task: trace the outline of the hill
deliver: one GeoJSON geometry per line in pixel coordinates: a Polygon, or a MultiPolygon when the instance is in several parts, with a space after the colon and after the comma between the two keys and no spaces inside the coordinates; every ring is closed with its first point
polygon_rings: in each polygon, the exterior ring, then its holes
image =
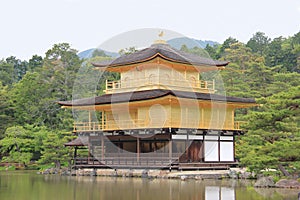
{"type": "MultiPolygon", "coordinates": [[[[177,49],[180,49],[183,44],[184,46],[184,44],[189,48],[197,47],[201,48],[205,48],[208,43],[211,46],[218,45],[219,43],[214,41],[206,40],[199,40],[191,38],[185,37],[181,37],[179,38],[175,38],[167,41],[168,44],[173,47],[177,49]]],[[[85,58],[89,58],[91,57],[93,52],[96,48],[92,48],[78,53],[78,55],[81,59],[85,58]]],[[[118,57],[119,55],[118,53],[114,52],[104,51],[106,55],[113,57],[118,57]]]]}
{"type": "MultiPolygon", "coordinates": [[[[86,50],[78,53],[78,55],[81,59],[86,58],[91,58],[94,51],[95,49],[96,51],[96,48],[92,48],[87,50],[86,50]]],[[[98,49],[104,51],[105,54],[111,57],[118,57],[119,55],[118,53],[114,52],[105,51],[101,49],[98,49]]]]}
{"type": "Polygon", "coordinates": [[[189,49],[194,47],[205,48],[208,43],[211,46],[218,45],[219,43],[214,41],[206,40],[199,40],[191,38],[186,37],[182,37],[180,38],[175,38],[167,41],[168,44],[177,49],[179,49],[185,44],[189,49]]]}

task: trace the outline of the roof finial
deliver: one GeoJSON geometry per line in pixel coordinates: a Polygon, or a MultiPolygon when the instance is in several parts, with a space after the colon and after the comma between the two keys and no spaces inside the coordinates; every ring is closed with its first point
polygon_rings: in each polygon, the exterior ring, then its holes
{"type": "Polygon", "coordinates": [[[161,39],[164,35],[164,31],[160,31],[160,33],[158,35],[161,39]]]}
{"type": "Polygon", "coordinates": [[[167,42],[161,38],[164,36],[164,31],[161,30],[158,35],[159,39],[154,41],[154,44],[167,44],[167,42]]]}

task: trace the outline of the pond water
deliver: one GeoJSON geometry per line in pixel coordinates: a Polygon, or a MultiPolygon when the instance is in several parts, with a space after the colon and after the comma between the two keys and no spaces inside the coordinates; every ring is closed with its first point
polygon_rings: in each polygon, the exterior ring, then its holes
{"type": "Polygon", "coordinates": [[[133,199],[140,200],[146,200],[150,199],[161,200],[181,199],[188,200],[232,200],[236,199],[247,200],[278,200],[280,199],[293,200],[297,199],[298,190],[286,189],[258,189],[252,187],[253,182],[244,180],[210,180],[200,181],[190,180],[184,181],[172,179],[155,179],[103,177],[77,176],[43,175],[39,175],[32,171],[2,171],[0,174],[0,200],[16,200],[20,199],[25,200],[85,200],[94,199],[101,200],[120,199],[129,200],[133,199]]]}

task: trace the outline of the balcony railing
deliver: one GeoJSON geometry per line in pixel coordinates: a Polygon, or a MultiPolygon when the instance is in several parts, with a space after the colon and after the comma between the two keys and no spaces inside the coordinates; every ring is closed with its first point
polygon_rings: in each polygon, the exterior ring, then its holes
{"type": "Polygon", "coordinates": [[[235,121],[234,124],[234,129],[237,130],[242,130],[241,127],[242,123],[243,125],[247,123],[244,121],[235,121]]]}
{"type": "Polygon", "coordinates": [[[171,127],[176,128],[181,128],[204,129],[208,129],[231,130],[241,130],[241,124],[242,124],[246,123],[241,121],[236,121],[232,124],[233,123],[215,124],[203,124],[202,125],[200,121],[193,121],[191,120],[187,122],[173,121],[168,121],[168,120],[164,123],[159,122],[159,120],[154,120],[151,122],[147,122],[144,120],[120,120],[116,121],[112,121],[100,123],[96,122],[78,122],[74,123],[74,132],[85,132],[98,131],[121,130],[129,130],[140,129],[163,128],[167,128],[171,127]]]}
{"type": "Polygon", "coordinates": [[[157,76],[153,77],[144,79],[134,79],[124,80],[110,81],[106,80],[106,88],[105,92],[107,93],[111,93],[115,92],[122,91],[125,89],[135,89],[143,87],[155,86],[155,85],[173,89],[175,88],[183,90],[199,90],[202,92],[212,93],[215,89],[214,81],[194,80],[188,80],[172,79],[168,79],[157,76]]]}
{"type": "Polygon", "coordinates": [[[98,123],[99,122],[76,122],[74,123],[73,132],[81,131],[79,132],[92,131],[102,131],[103,129],[103,125],[98,123]]]}

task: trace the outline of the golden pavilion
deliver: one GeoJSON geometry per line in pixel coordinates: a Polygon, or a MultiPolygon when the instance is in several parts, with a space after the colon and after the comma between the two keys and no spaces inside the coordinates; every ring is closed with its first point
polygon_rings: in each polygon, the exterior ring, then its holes
{"type": "Polygon", "coordinates": [[[159,41],[149,47],[130,54],[121,56],[113,60],[93,64],[95,69],[117,73],[121,76],[119,80],[106,80],[105,94],[96,97],[57,102],[64,108],[69,108],[88,113],[83,121],[75,121],[73,132],[79,137],[64,145],[75,147],[74,158],[74,168],[81,168],[157,168],[182,169],[227,168],[237,163],[235,157],[235,135],[243,133],[240,127],[240,122],[235,121],[235,109],[257,106],[254,99],[232,97],[215,94],[216,90],[214,80],[202,80],[202,73],[224,69],[229,63],[225,61],[219,61],[201,57],[175,49],[163,41],[159,41]],[[78,151],[82,148],[89,152],[83,156],[78,151]],[[92,113],[97,113],[98,117],[94,117],[92,113]]]}

